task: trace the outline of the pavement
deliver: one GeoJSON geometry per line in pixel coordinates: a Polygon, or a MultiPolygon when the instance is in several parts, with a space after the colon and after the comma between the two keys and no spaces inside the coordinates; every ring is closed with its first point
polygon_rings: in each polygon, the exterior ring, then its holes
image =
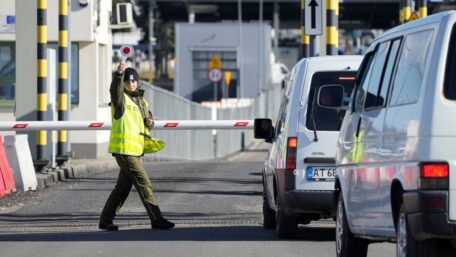
{"type": "MultiPolygon", "coordinates": [[[[37,177],[38,183],[37,190],[41,190],[54,185],[59,182],[67,181],[72,179],[89,177],[94,174],[118,169],[118,166],[114,158],[110,156],[91,159],[71,159],[62,166],[55,169],[49,169],[45,172],[41,173],[37,173],[37,177]]],[[[266,151],[267,152],[270,145],[261,141],[257,140],[251,144],[243,151],[238,151],[219,159],[229,161],[242,161],[253,156],[263,159],[266,151]]],[[[173,159],[147,156],[143,158],[148,161],[157,162],[168,162],[189,161],[187,160],[173,159]]]]}

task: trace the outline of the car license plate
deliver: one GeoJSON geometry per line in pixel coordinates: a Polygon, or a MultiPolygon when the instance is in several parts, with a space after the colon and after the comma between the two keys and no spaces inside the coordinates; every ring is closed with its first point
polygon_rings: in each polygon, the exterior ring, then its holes
{"type": "Polygon", "coordinates": [[[308,166],[307,169],[306,174],[307,180],[316,181],[325,181],[334,180],[336,173],[336,168],[334,167],[324,167],[312,166],[308,166]]]}

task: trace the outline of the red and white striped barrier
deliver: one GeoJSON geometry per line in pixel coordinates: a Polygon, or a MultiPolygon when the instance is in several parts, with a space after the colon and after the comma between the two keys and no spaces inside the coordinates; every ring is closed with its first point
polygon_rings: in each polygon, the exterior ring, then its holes
{"type": "MultiPolygon", "coordinates": [[[[0,122],[0,131],[27,131],[50,130],[111,130],[111,121],[32,121],[17,121],[15,122],[0,122]]],[[[155,120],[154,129],[155,130],[220,130],[253,129],[253,120],[155,120]]]]}

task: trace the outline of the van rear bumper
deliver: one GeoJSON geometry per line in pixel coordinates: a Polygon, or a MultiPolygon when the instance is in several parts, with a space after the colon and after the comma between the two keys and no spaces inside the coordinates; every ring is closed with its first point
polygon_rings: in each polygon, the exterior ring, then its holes
{"type": "Polygon", "coordinates": [[[284,199],[287,203],[286,205],[288,210],[285,210],[286,214],[287,212],[291,215],[297,215],[309,213],[316,214],[324,213],[334,215],[333,194],[333,190],[323,191],[294,190],[285,192],[285,199],[284,199]]]}
{"type": "Polygon", "coordinates": [[[277,178],[280,201],[281,201],[281,207],[286,215],[294,216],[298,216],[302,214],[326,214],[334,215],[333,194],[334,190],[299,190],[295,189],[295,176],[291,170],[276,170],[278,178],[277,178]]]}
{"type": "Polygon", "coordinates": [[[404,194],[404,202],[407,214],[407,218],[409,223],[411,232],[414,238],[418,240],[423,240],[433,238],[441,238],[456,239],[456,222],[449,221],[448,214],[448,191],[412,191],[404,194]],[[436,201],[435,199],[440,199],[436,201]]]}

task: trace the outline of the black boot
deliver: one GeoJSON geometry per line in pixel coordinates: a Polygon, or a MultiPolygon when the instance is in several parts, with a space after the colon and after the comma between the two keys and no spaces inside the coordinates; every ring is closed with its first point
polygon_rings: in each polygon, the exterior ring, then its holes
{"type": "Polygon", "coordinates": [[[167,220],[162,217],[163,218],[159,218],[159,219],[152,222],[152,229],[153,229],[167,230],[172,228],[176,225],[175,224],[167,220]]]}
{"type": "Polygon", "coordinates": [[[169,221],[164,218],[163,217],[160,210],[158,206],[152,205],[152,207],[153,217],[151,217],[152,223],[152,229],[153,229],[167,230],[172,228],[176,225],[175,224],[169,221]]]}
{"type": "Polygon", "coordinates": [[[99,224],[99,229],[105,230],[108,231],[116,231],[118,230],[118,226],[112,223],[114,222],[110,221],[105,221],[101,222],[101,220],[99,224]]]}

